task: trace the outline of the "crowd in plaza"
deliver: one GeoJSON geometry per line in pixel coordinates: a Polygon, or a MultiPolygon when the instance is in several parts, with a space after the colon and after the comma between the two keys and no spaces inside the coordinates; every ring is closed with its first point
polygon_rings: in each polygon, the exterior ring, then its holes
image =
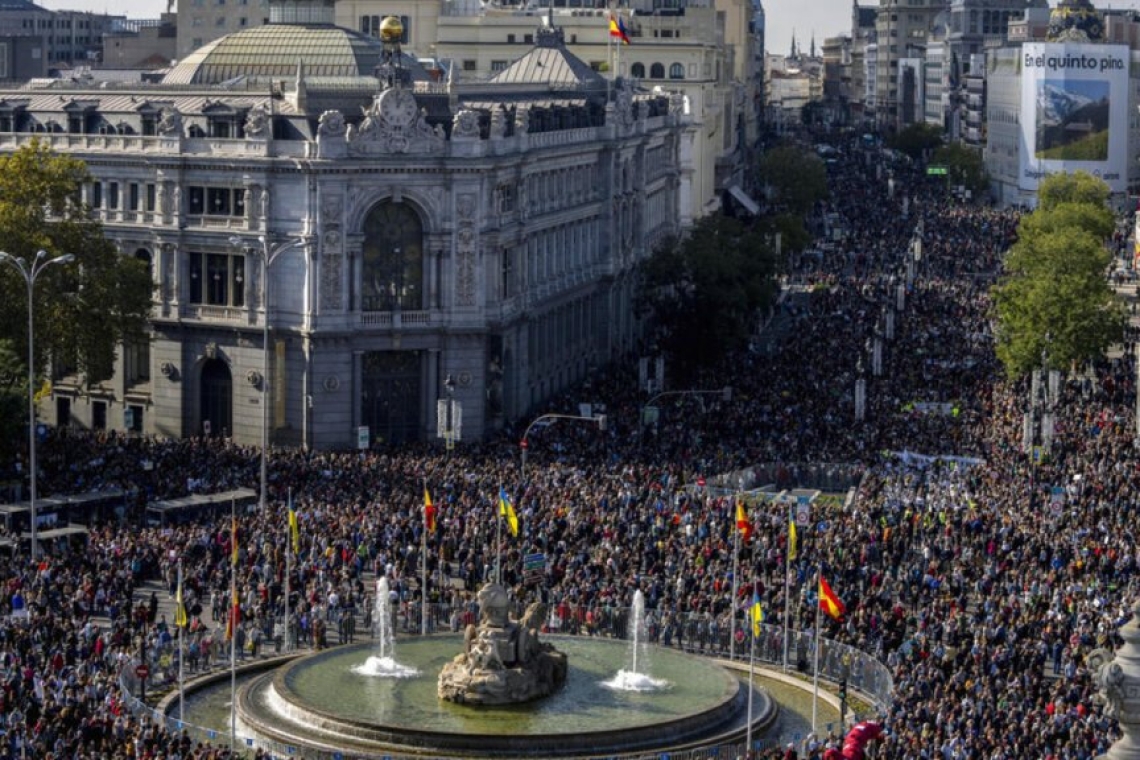
{"type": "MultiPolygon", "coordinates": [[[[816,575],[823,575],[848,608],[842,620],[824,619],[823,635],[852,645],[888,664],[895,687],[877,757],[901,760],[1088,760],[1104,751],[1119,734],[1096,697],[1087,658],[1107,647],[1137,598],[1136,504],[1140,458],[1134,446],[1135,376],[1127,360],[1110,360],[1065,381],[1051,451],[1037,466],[1020,447],[1026,384],[1005,382],[994,357],[987,290],[1014,235],[1018,213],[952,202],[909,165],[885,167],[876,148],[851,144],[830,171],[830,211],[844,231],[836,249],[791,277],[809,296],[776,318],[795,322],[776,353],[744,353],[694,379],[692,388],[733,387],[732,397],[684,398],[662,407],[656,430],[639,429],[644,395],[624,362],[540,411],[577,411],[577,402],[605,403],[608,429],[565,421],[532,433],[525,481],[520,478],[517,430],[448,452],[430,443],[361,452],[272,451],[268,510],[243,510],[238,518],[236,586],[241,612],[237,649],[243,657],[281,646],[324,647],[369,635],[374,576],[387,575],[401,622],[418,632],[422,546],[426,545],[432,630],[458,627],[472,614],[474,590],[500,569],[520,607],[539,594],[552,606],[551,627],[589,635],[622,635],[622,613],[637,588],[645,594],[651,634],[662,645],[724,654],[755,591],[771,624],[784,625],[786,571],[791,573],[791,628],[804,631],[816,624],[816,575]],[[780,463],[791,486],[796,463],[845,463],[862,475],[853,501],[817,507],[790,554],[787,506],[749,499],[752,539],[738,550],[734,495],[695,484],[760,463],[780,463]],[[521,528],[496,557],[499,488],[513,494],[521,528]],[[539,584],[525,583],[522,556],[543,552],[547,571],[539,584]],[[291,494],[299,522],[299,551],[292,558],[284,504],[291,494]],[[438,529],[423,541],[425,485],[438,508],[438,529]],[[867,383],[867,418],[856,421],[852,390],[861,375],[867,383]],[[882,374],[874,374],[870,346],[882,342],[882,374]],[[287,563],[291,570],[288,627],[283,623],[287,563]]],[[[191,674],[229,659],[225,634],[235,537],[226,518],[160,527],[111,523],[93,528],[86,551],[11,562],[0,569],[0,758],[223,758],[226,742],[211,746],[132,714],[117,674],[145,652],[159,682],[177,663],[175,625],[139,587],[158,578],[173,597],[180,560],[189,619],[182,658],[191,674]]],[[[258,485],[259,451],[218,439],[165,440],[57,431],[40,447],[41,491],[56,494],[120,486],[142,501],[258,485]]],[[[842,739],[838,731],[798,750],[816,760],[842,739]]]]}

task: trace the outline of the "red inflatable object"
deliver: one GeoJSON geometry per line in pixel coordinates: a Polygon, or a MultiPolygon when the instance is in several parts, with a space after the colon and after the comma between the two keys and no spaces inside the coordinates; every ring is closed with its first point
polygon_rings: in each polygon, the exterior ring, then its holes
{"type": "Polygon", "coordinates": [[[826,751],[822,760],[864,760],[866,745],[882,737],[883,729],[880,724],[873,722],[862,722],[855,725],[848,733],[844,741],[842,751],[833,748],[826,751]]]}

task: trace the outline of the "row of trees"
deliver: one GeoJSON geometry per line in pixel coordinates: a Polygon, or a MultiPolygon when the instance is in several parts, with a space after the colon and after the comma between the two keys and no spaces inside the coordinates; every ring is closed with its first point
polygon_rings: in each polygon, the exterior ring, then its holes
{"type": "Polygon", "coordinates": [[[667,240],[641,265],[638,303],[640,316],[648,318],[659,349],[671,358],[671,366],[682,376],[695,369],[715,363],[729,351],[743,346],[755,327],[757,316],[772,307],[778,294],[778,279],[786,254],[803,250],[812,240],[803,220],[829,191],[824,163],[813,153],[791,144],[771,148],[760,161],[759,172],[771,212],[750,223],[715,214],[702,219],[682,238],[667,240]]]}
{"type": "MultiPolygon", "coordinates": [[[[66,363],[82,376],[95,380],[106,378],[114,364],[116,347],[123,341],[143,339],[153,294],[147,263],[121,255],[104,236],[102,226],[81,201],[81,187],[91,179],[83,161],[56,154],[37,141],[0,157],[0,246],[13,257],[22,257],[29,265],[41,250],[54,257],[68,252],[76,257],[72,264],[46,268],[36,280],[33,303],[35,319],[35,370],[44,369],[48,355],[66,363]]],[[[27,389],[27,284],[14,267],[0,264],[0,455],[9,463],[25,418],[21,414],[27,389]]]]}
{"type": "Polygon", "coordinates": [[[992,291],[997,317],[996,353],[1010,377],[1019,377],[1045,364],[1051,369],[1066,369],[1103,356],[1110,346],[1122,340],[1127,320],[1126,308],[1106,277],[1113,257],[1105,244],[1115,229],[1114,215],[1108,204],[1110,190],[1104,182],[1085,172],[1050,175],[1039,185],[1037,210],[1020,220],[1017,241],[1005,259],[1005,274],[992,291]]]}

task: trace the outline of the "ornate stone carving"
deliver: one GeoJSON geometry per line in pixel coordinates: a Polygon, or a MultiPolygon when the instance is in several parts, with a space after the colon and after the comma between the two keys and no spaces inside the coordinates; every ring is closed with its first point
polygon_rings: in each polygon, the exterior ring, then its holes
{"type": "Polygon", "coordinates": [[[159,136],[168,137],[181,137],[183,133],[182,115],[175,107],[165,107],[161,110],[159,120],[156,126],[156,130],[159,136]]]}
{"type": "Polygon", "coordinates": [[[1104,706],[1105,716],[1118,720],[1123,736],[1099,760],[1137,760],[1140,756],[1140,601],[1133,607],[1131,619],[1118,631],[1124,643],[1110,660],[1110,652],[1103,650],[1097,650],[1088,654],[1087,665],[1094,674],[1094,681],[1100,690],[1096,700],[1104,706]]]}
{"type": "Polygon", "coordinates": [[[527,134],[529,130],[529,109],[525,106],[519,106],[516,111],[515,118],[515,135],[527,134]]]}
{"type": "Polygon", "coordinates": [[[632,83],[628,80],[622,80],[622,84],[618,89],[615,98],[615,114],[618,122],[621,126],[628,127],[632,125],[634,121],[634,113],[633,90],[632,83]]]}
{"type": "Polygon", "coordinates": [[[456,265],[455,272],[456,306],[475,306],[476,297],[475,256],[477,244],[477,236],[474,226],[477,197],[475,193],[460,193],[456,200],[456,212],[459,223],[456,233],[456,265]]]}
{"type": "Polygon", "coordinates": [[[269,115],[266,109],[260,105],[255,105],[248,111],[244,125],[244,130],[246,138],[263,139],[269,138],[269,115]]]}
{"type": "Polygon", "coordinates": [[[469,109],[462,109],[453,118],[451,137],[453,140],[458,139],[480,139],[479,112],[469,109]]]}
{"type": "Polygon", "coordinates": [[[465,632],[465,650],[441,670],[437,689],[440,698],[459,703],[494,705],[524,702],[549,695],[564,683],[567,672],[567,656],[549,644],[540,642],[539,634],[547,616],[547,607],[541,603],[532,604],[518,621],[510,621],[508,614],[506,589],[494,583],[483,586],[478,595],[480,619],[478,626],[469,625],[465,632]]]}
{"type": "Polygon", "coordinates": [[[504,137],[506,133],[506,119],[504,110],[501,106],[497,106],[492,109],[490,122],[489,135],[491,139],[495,139],[504,137]]]}
{"type": "Polygon", "coordinates": [[[329,110],[324,112],[319,116],[318,127],[318,137],[337,137],[345,135],[346,131],[346,123],[343,114],[338,110],[329,110]]]}
{"type": "Polygon", "coordinates": [[[339,253],[333,254],[326,252],[322,259],[321,267],[320,291],[322,306],[322,310],[338,310],[342,308],[341,285],[341,276],[343,257],[339,253]]]}
{"type": "Polygon", "coordinates": [[[329,194],[327,193],[322,195],[321,208],[322,223],[326,225],[340,223],[343,206],[343,197],[338,194],[329,194]]]}
{"type": "Polygon", "coordinates": [[[347,131],[348,151],[351,155],[422,154],[442,151],[445,141],[442,126],[432,127],[426,120],[424,111],[419,108],[412,93],[402,88],[391,88],[379,94],[370,107],[364,110],[364,118],[358,130],[349,127],[347,131]]]}
{"type": "Polygon", "coordinates": [[[260,387],[262,377],[259,371],[251,369],[246,374],[246,380],[249,385],[255,387],[260,387]]]}

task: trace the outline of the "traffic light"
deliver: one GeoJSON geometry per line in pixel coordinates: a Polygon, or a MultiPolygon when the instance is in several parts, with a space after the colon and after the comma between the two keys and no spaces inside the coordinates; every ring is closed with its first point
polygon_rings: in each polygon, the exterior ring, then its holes
{"type": "Polygon", "coordinates": [[[846,677],[839,682],[838,696],[841,702],[846,702],[847,698],[847,682],[846,677]]]}

